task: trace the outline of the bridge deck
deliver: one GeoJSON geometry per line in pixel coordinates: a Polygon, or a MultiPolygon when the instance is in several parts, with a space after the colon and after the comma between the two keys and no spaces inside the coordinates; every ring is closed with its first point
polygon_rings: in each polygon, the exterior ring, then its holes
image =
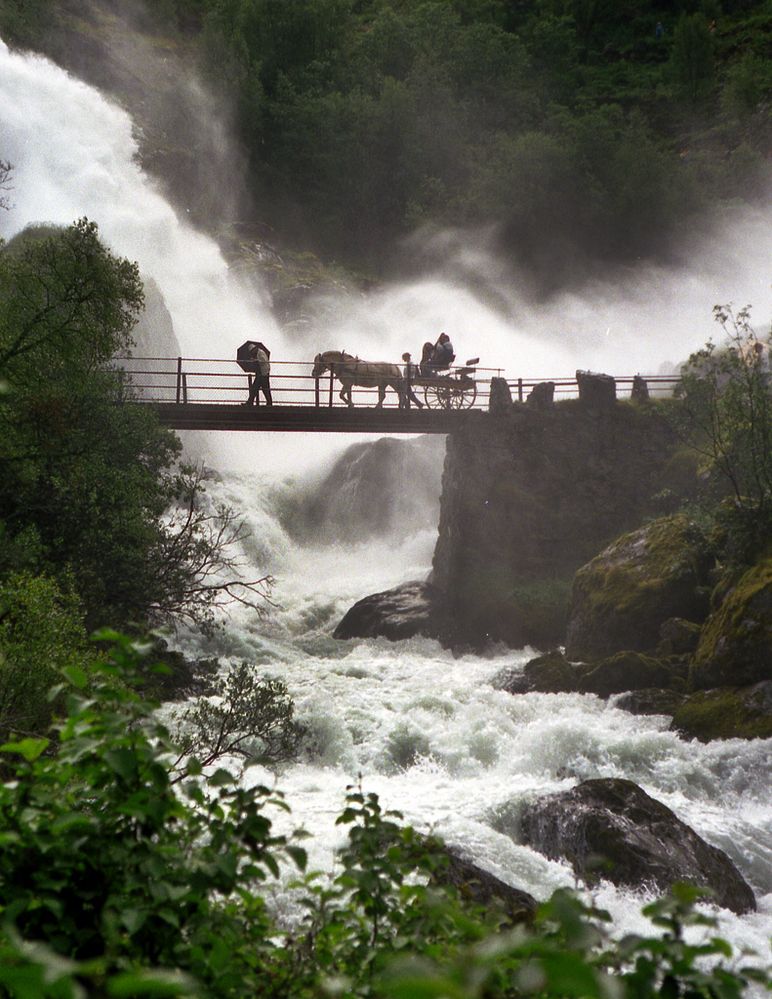
{"type": "Polygon", "coordinates": [[[485,419],[486,414],[479,410],[435,410],[423,409],[323,407],[282,405],[266,406],[250,406],[215,403],[171,403],[153,402],[152,405],[164,425],[179,430],[265,431],[365,433],[446,434],[462,426],[485,419]]]}

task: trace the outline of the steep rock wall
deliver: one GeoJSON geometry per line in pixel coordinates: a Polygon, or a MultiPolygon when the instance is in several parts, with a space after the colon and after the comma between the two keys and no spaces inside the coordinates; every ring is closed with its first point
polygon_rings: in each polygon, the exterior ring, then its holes
{"type": "Polygon", "coordinates": [[[619,534],[640,524],[646,514],[668,512],[665,497],[682,473],[673,457],[677,445],[667,424],[654,408],[622,402],[596,408],[573,400],[540,412],[516,405],[499,416],[490,415],[483,428],[465,428],[449,436],[443,476],[439,534],[433,562],[432,584],[442,595],[441,640],[453,645],[502,641],[514,646],[562,641],[572,574],[619,534]]]}

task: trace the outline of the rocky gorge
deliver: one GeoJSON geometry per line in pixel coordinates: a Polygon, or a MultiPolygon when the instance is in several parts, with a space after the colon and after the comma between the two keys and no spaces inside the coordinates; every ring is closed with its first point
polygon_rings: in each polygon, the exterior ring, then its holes
{"type": "MultiPolygon", "coordinates": [[[[449,435],[442,482],[438,537],[430,576],[359,600],[333,632],[338,639],[384,636],[395,642],[421,633],[457,650],[528,645],[546,650],[513,674],[499,676],[499,688],[512,694],[573,692],[610,699],[630,713],[670,715],[672,728],[686,738],[764,738],[772,735],[772,560],[768,556],[740,575],[722,572],[703,528],[677,507],[697,490],[697,462],[681,445],[659,405],[616,400],[603,377],[580,380],[580,399],[553,405],[551,390],[537,391],[530,403],[512,403],[505,385],[494,389],[486,426],[449,435]]],[[[740,913],[756,908],[753,893],[725,853],[707,844],[672,812],[632,781],[595,779],[528,804],[516,820],[518,837],[549,857],[567,859],[585,882],[604,877],[616,883],[667,890],[682,881],[709,888],[718,904],[740,913]]]]}
{"type": "Polygon", "coordinates": [[[585,379],[578,400],[516,403],[493,392],[494,407],[483,428],[464,429],[449,436],[442,482],[438,536],[430,577],[363,598],[337,624],[337,639],[382,635],[395,640],[418,634],[428,635],[457,650],[502,644],[544,650],[518,676],[501,681],[512,693],[578,691],[604,697],[623,695],[627,711],[672,714],[674,728],[696,738],[765,737],[772,734],[772,559],[762,553],[754,566],[733,572],[721,567],[703,527],[678,508],[696,492],[698,477],[695,457],[682,446],[660,404],[616,400],[602,377],[585,379]]]}

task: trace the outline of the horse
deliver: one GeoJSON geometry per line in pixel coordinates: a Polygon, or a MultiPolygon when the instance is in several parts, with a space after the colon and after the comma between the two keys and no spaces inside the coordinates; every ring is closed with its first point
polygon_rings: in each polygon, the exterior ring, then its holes
{"type": "Polygon", "coordinates": [[[319,378],[327,369],[338,379],[342,386],[339,396],[350,408],[354,406],[351,396],[351,389],[353,385],[378,388],[379,396],[377,407],[383,406],[387,386],[392,387],[402,401],[404,390],[404,380],[398,365],[382,362],[368,362],[341,351],[326,351],[315,356],[312,377],[319,378]]]}

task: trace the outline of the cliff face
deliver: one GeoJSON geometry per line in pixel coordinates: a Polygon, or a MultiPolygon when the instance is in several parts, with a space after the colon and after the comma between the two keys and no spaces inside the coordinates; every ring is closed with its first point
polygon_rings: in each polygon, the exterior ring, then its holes
{"type": "Polygon", "coordinates": [[[638,525],[647,514],[666,512],[662,498],[673,483],[675,442],[667,423],[653,410],[624,403],[595,408],[577,401],[541,411],[515,406],[502,416],[491,416],[483,429],[466,428],[449,436],[443,477],[439,535],[434,557],[432,583],[442,594],[442,639],[452,644],[502,641],[514,646],[562,641],[572,574],[619,534],[638,525]]]}

